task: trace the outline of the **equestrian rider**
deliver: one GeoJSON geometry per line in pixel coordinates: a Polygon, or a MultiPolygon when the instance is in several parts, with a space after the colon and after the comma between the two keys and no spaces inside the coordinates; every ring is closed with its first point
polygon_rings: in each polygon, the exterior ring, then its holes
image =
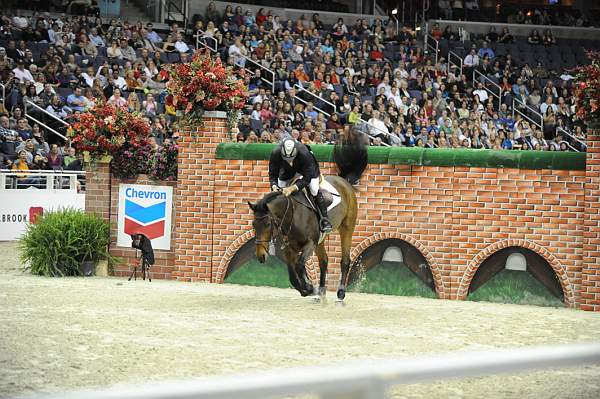
{"type": "Polygon", "coordinates": [[[291,138],[287,138],[280,145],[275,148],[271,154],[269,165],[269,175],[271,187],[273,191],[281,191],[286,197],[308,186],[309,190],[318,209],[320,216],[320,230],[328,234],[332,230],[332,226],[328,218],[327,211],[327,206],[322,193],[319,188],[320,176],[320,171],[318,163],[312,152],[303,144],[291,138]],[[297,176],[301,177],[292,185],[290,185],[291,180],[297,176]]]}

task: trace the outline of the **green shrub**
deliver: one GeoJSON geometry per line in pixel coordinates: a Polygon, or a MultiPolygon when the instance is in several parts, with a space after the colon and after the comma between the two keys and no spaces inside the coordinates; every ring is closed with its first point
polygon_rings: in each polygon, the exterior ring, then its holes
{"type": "Polygon", "coordinates": [[[37,223],[28,225],[25,233],[20,240],[21,259],[25,265],[25,270],[29,270],[32,274],[47,276],[70,276],[81,275],[80,265],[86,261],[97,261],[101,259],[108,259],[110,264],[114,259],[108,254],[108,246],[110,238],[110,224],[97,216],[71,209],[65,209],[57,211],[50,212],[37,219],[37,223]]]}

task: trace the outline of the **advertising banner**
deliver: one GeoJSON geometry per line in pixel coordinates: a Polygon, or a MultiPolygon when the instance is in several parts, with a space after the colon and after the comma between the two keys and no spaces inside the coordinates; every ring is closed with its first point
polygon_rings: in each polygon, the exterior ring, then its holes
{"type": "Polygon", "coordinates": [[[150,239],[154,249],[169,250],[171,239],[171,227],[173,196],[173,188],[166,186],[139,185],[121,184],[119,188],[118,227],[117,246],[126,247],[131,247],[131,234],[143,234],[150,239]]]}
{"type": "Polygon", "coordinates": [[[73,190],[42,190],[31,188],[30,189],[14,190],[0,190],[0,241],[9,241],[18,240],[24,232],[27,224],[31,222],[35,222],[35,219],[44,213],[53,210],[68,208],[78,209],[83,211],[85,208],[85,194],[80,194],[73,190]]]}

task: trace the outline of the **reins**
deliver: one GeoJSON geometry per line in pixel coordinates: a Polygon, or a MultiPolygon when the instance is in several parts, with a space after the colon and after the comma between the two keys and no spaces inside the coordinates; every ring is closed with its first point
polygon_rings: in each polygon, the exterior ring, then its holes
{"type": "Polygon", "coordinates": [[[287,228],[287,232],[285,232],[284,225],[286,217],[290,208],[291,200],[289,197],[285,197],[286,199],[286,208],[280,222],[270,213],[264,215],[259,217],[254,217],[258,220],[260,220],[268,217],[271,222],[271,240],[267,241],[260,240],[256,239],[256,243],[264,246],[267,248],[272,239],[278,236],[281,236],[285,245],[289,244],[288,243],[288,236],[291,230],[293,223],[293,205],[292,207],[291,218],[289,224],[287,228]],[[277,234],[273,236],[273,226],[275,226],[277,234]]]}

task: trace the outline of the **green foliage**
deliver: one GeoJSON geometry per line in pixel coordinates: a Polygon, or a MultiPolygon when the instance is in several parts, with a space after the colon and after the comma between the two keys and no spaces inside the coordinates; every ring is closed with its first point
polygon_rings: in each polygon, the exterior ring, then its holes
{"type": "Polygon", "coordinates": [[[290,287],[289,279],[286,265],[276,257],[270,255],[263,265],[256,259],[251,260],[230,274],[225,280],[226,283],[256,286],[268,286],[282,288],[286,288],[290,287]]]}
{"type": "Polygon", "coordinates": [[[551,294],[549,290],[534,278],[530,273],[505,269],[494,276],[486,283],[468,296],[467,300],[530,305],[557,307],[564,307],[564,304],[557,298],[551,294]]]}
{"type": "Polygon", "coordinates": [[[109,263],[115,260],[108,254],[109,235],[110,229],[109,223],[97,216],[71,209],[64,209],[58,211],[50,212],[37,219],[37,223],[28,225],[25,233],[20,240],[21,259],[25,265],[25,270],[29,270],[33,274],[47,276],[72,276],[81,274],[80,266],[83,261],[96,261],[102,259],[108,259],[109,263]]]}
{"type": "Polygon", "coordinates": [[[353,292],[374,293],[379,294],[405,296],[413,296],[429,298],[437,298],[436,293],[432,290],[416,275],[405,265],[392,262],[383,262],[370,269],[365,273],[360,273],[357,281],[350,285],[349,290],[353,292]]]}

